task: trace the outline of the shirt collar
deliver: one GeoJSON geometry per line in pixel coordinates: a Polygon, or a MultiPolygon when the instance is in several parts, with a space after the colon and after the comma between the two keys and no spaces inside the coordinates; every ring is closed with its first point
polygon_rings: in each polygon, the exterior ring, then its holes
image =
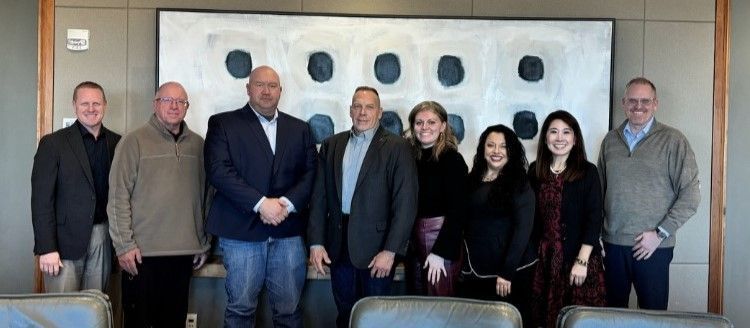
{"type": "Polygon", "coordinates": [[[252,110],[261,122],[268,123],[273,123],[278,117],[278,109],[275,110],[273,118],[270,120],[266,119],[266,117],[262,115],[251,106],[249,105],[252,110]]]}
{"type": "Polygon", "coordinates": [[[353,138],[363,138],[368,141],[373,139],[375,133],[379,127],[379,123],[372,128],[364,131],[358,134],[354,128],[353,126],[350,131],[350,136],[353,138]]]}
{"type": "MultiPolygon", "coordinates": [[[[99,138],[94,136],[84,125],[79,122],[81,121],[76,120],[74,124],[75,125],[77,125],[82,137],[86,137],[88,135],[92,135],[90,136],[95,139],[99,138]]],[[[104,125],[100,126],[99,137],[103,136],[102,128],[103,130],[103,126],[104,125]]]]}
{"type": "MultiPolygon", "coordinates": [[[[646,135],[650,130],[652,126],[655,119],[654,115],[639,132],[638,134],[642,135],[646,135]]],[[[629,134],[631,135],[635,135],[632,130],[629,122],[625,124],[624,132],[629,134]]]]}

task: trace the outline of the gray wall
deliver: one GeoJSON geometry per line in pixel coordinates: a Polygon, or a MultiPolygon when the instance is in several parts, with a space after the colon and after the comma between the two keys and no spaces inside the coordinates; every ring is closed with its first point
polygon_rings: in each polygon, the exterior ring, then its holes
{"type": "Polygon", "coordinates": [[[32,161],[36,146],[37,34],[37,1],[0,0],[0,38],[3,42],[0,52],[0,153],[3,157],[0,161],[0,279],[0,293],[18,293],[31,292],[33,285],[33,237],[30,220],[30,176],[32,161]]]}
{"type": "MultiPolygon", "coordinates": [[[[644,75],[656,82],[661,100],[657,118],[661,121],[677,127],[686,134],[696,153],[703,183],[703,200],[697,214],[680,230],[672,268],[670,308],[677,310],[706,311],[708,240],[711,132],[714,13],[713,0],[418,0],[408,1],[382,0],[355,1],[343,0],[299,0],[261,1],[225,0],[208,2],[196,0],[57,0],[56,5],[55,40],[55,128],[59,128],[62,118],[71,116],[69,92],[78,81],[90,79],[100,82],[107,91],[110,106],[104,123],[117,132],[126,132],[142,124],[150,113],[150,100],[154,91],[155,58],[155,7],[368,14],[543,17],[612,17],[617,19],[616,26],[614,124],[619,124],[624,117],[619,107],[623,84],[633,76],[644,75]],[[85,28],[91,30],[91,50],[74,54],[64,48],[64,35],[67,28],[85,28]]],[[[24,146],[14,142],[13,147],[25,150],[3,173],[22,180],[2,201],[20,209],[2,217],[28,234],[28,173],[34,145],[33,138],[24,146]]],[[[193,301],[224,297],[220,284],[196,282],[201,289],[193,291],[193,301]]],[[[19,259],[30,263],[30,244],[28,238],[12,243],[19,259]]],[[[27,106],[31,112],[13,112],[30,123],[10,127],[33,126],[33,106],[27,106]]],[[[33,19],[20,19],[15,12],[3,10],[20,23],[7,26],[36,23],[33,19]]],[[[27,272],[17,272],[14,276],[28,280],[27,272]]],[[[22,39],[35,41],[35,34],[22,39]]],[[[3,8],[14,7],[17,0],[3,8]]],[[[8,232],[3,228],[3,242],[8,232]]],[[[18,133],[10,133],[17,140],[18,133]]]]}
{"type": "Polygon", "coordinates": [[[731,33],[729,95],[727,162],[727,192],[724,291],[725,314],[732,319],[736,327],[750,327],[750,312],[748,311],[747,298],[750,293],[750,280],[748,276],[750,269],[750,249],[748,245],[750,230],[748,223],[748,213],[750,213],[750,202],[748,202],[748,183],[750,183],[750,171],[747,163],[750,158],[750,147],[748,147],[750,114],[747,107],[750,102],[750,33],[750,1],[731,1],[731,33]]]}

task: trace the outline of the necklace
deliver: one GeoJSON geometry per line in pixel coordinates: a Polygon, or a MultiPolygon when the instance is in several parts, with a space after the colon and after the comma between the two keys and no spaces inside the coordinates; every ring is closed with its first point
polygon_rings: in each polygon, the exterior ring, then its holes
{"type": "Polygon", "coordinates": [[[553,174],[558,175],[563,172],[566,168],[566,165],[564,165],[560,168],[558,169],[554,169],[552,165],[550,165],[550,170],[553,174]]]}
{"type": "Polygon", "coordinates": [[[496,179],[497,178],[497,174],[487,173],[489,174],[484,175],[482,179],[483,182],[490,182],[496,179]]]}

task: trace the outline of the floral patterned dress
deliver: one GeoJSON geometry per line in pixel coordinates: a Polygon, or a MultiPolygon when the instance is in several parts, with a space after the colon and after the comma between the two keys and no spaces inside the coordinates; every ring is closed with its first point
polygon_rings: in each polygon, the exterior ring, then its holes
{"type": "Polygon", "coordinates": [[[561,214],[563,178],[555,175],[554,179],[542,182],[537,197],[537,210],[543,225],[539,249],[539,262],[536,267],[533,284],[533,314],[537,326],[550,327],[555,327],[557,315],[564,306],[573,305],[606,306],[605,295],[604,274],[601,254],[594,252],[590,255],[587,270],[587,277],[581,286],[570,285],[569,280],[574,258],[566,262],[563,255],[563,242],[561,214]]]}

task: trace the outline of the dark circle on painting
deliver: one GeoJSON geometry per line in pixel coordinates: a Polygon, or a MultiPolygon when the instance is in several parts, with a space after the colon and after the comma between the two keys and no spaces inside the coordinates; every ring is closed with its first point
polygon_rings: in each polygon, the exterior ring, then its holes
{"type": "Polygon", "coordinates": [[[308,73],[313,80],[317,82],[324,82],[328,81],[332,78],[333,70],[333,59],[328,53],[324,52],[315,52],[309,56],[308,61],[307,69],[308,73]]]}
{"type": "Polygon", "coordinates": [[[457,85],[463,81],[465,74],[464,68],[462,64],[461,59],[455,56],[445,55],[440,58],[438,65],[438,79],[443,86],[448,87],[457,85]]]}
{"type": "Polygon", "coordinates": [[[382,116],[380,120],[380,124],[388,131],[394,134],[401,136],[403,132],[403,124],[401,119],[396,112],[392,111],[384,111],[382,116]]]}
{"type": "Polygon", "coordinates": [[[399,78],[401,73],[400,61],[398,56],[392,53],[385,53],[377,56],[374,63],[374,72],[376,77],[378,81],[384,84],[392,84],[396,82],[399,78]]]}
{"type": "Polygon", "coordinates": [[[465,134],[465,130],[464,123],[462,117],[456,114],[448,114],[448,123],[457,139],[459,144],[461,143],[464,138],[465,134]]]}
{"type": "Polygon", "coordinates": [[[309,126],[310,124],[311,131],[316,144],[320,144],[323,140],[332,135],[334,131],[334,127],[332,119],[328,115],[318,114],[314,114],[308,121],[309,126]]]}
{"type": "Polygon", "coordinates": [[[523,110],[518,112],[514,114],[513,123],[513,128],[516,133],[520,139],[529,140],[533,138],[537,134],[538,130],[538,122],[534,113],[530,111],[523,110]]]}
{"type": "Polygon", "coordinates": [[[252,69],[252,59],[251,55],[247,52],[242,50],[233,50],[226,55],[225,63],[228,73],[235,78],[239,79],[246,78],[249,76],[252,69]]]}
{"type": "Polygon", "coordinates": [[[521,78],[527,81],[534,82],[538,81],[542,79],[544,75],[544,63],[540,57],[527,55],[520,60],[518,67],[518,73],[521,78]]]}

